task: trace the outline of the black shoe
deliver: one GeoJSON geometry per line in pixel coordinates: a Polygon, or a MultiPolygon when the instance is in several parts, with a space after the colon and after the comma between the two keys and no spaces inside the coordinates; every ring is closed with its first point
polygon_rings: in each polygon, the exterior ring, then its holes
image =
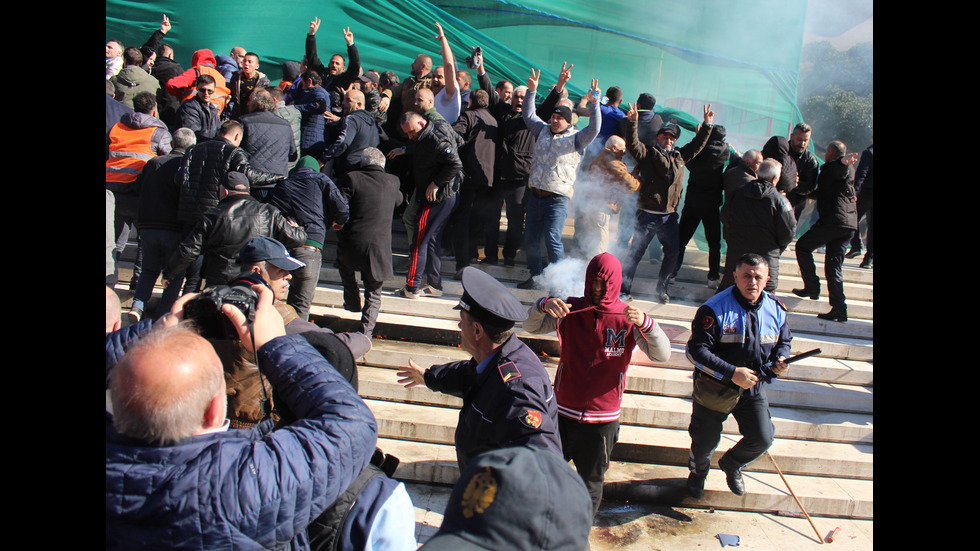
{"type": "Polygon", "coordinates": [[[485,257],[485,258],[479,261],[480,264],[487,265],[497,265],[498,263],[498,259],[496,258],[485,257]]]}
{"type": "Polygon", "coordinates": [[[534,281],[534,275],[525,281],[520,283],[515,286],[519,289],[535,289],[536,285],[534,281]]]}
{"type": "Polygon", "coordinates": [[[820,296],[819,294],[819,290],[815,291],[811,291],[804,288],[798,288],[791,290],[795,295],[802,298],[808,298],[812,300],[819,300],[820,296]]]}
{"type": "Polygon", "coordinates": [[[866,254],[864,258],[860,264],[860,268],[869,269],[873,267],[873,258],[870,253],[866,254]]]}
{"type": "Polygon", "coordinates": [[[507,267],[514,267],[515,265],[515,259],[513,258],[505,258],[504,261],[504,266],[507,267]]]}
{"type": "Polygon", "coordinates": [[[848,322],[846,307],[833,307],[831,311],[827,313],[819,314],[816,316],[820,319],[831,321],[844,322],[848,322]]]}
{"type": "Polygon", "coordinates": [[[856,248],[852,248],[845,254],[845,258],[850,259],[856,258],[862,254],[862,249],[860,248],[854,249],[856,248]]]}
{"type": "Polygon", "coordinates": [[[689,493],[692,498],[699,500],[703,497],[706,478],[708,473],[707,472],[699,473],[692,471],[689,476],[686,486],[689,493]]]}
{"type": "Polygon", "coordinates": [[[657,299],[659,303],[664,304],[669,304],[670,298],[666,290],[661,290],[663,291],[658,291],[657,295],[657,299]]]}
{"type": "Polygon", "coordinates": [[[465,267],[458,269],[454,274],[453,279],[459,281],[461,281],[463,273],[463,271],[465,267]]]}
{"type": "Polygon", "coordinates": [[[719,468],[725,472],[728,486],[734,495],[741,496],[745,494],[745,488],[742,474],[740,468],[732,468],[726,465],[725,456],[723,456],[719,462],[719,468]]]}

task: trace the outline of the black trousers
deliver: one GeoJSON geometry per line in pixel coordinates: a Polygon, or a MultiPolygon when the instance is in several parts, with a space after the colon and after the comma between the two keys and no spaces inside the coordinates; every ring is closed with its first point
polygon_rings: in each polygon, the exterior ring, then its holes
{"type": "Polygon", "coordinates": [[[573,461],[577,471],[583,480],[590,495],[593,506],[593,518],[595,518],[601,502],[604,476],[609,466],[612,451],[619,437],[619,421],[604,423],[583,423],[559,416],[559,432],[565,459],[573,461]]]}

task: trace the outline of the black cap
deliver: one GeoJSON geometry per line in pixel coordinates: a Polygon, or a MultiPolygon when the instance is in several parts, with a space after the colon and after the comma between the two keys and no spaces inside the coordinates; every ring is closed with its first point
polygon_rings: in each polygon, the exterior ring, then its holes
{"type": "Polygon", "coordinates": [[[680,129],[677,125],[671,124],[666,124],[659,130],[658,135],[665,133],[672,135],[675,139],[679,139],[680,135],[680,129]]]}
{"type": "Polygon", "coordinates": [[[464,293],[455,309],[466,311],[471,316],[478,321],[493,328],[503,331],[512,328],[516,322],[524,321],[527,317],[527,311],[523,305],[504,285],[488,274],[474,267],[467,267],[463,269],[462,282],[464,293]]]}
{"type": "Polygon", "coordinates": [[[222,186],[227,189],[233,191],[246,192],[250,192],[250,182],[245,174],[237,171],[228,171],[222,180],[222,186]]]}
{"type": "Polygon", "coordinates": [[[377,73],[370,71],[358,77],[359,82],[371,82],[376,85],[380,84],[379,83],[379,77],[377,73]]]}
{"type": "Polygon", "coordinates": [[[560,550],[579,551],[587,549],[589,532],[592,524],[592,503],[582,479],[560,455],[547,450],[522,446],[489,451],[471,460],[462,474],[450,497],[440,530],[421,548],[427,551],[464,551],[473,549],[490,550],[560,550]]]}
{"type": "Polygon", "coordinates": [[[553,113],[557,113],[561,115],[568,123],[572,123],[572,113],[571,108],[565,105],[559,105],[554,109],[553,113]]]}
{"type": "Polygon", "coordinates": [[[239,252],[239,264],[245,265],[265,261],[283,270],[290,271],[307,266],[305,263],[289,255],[288,250],[278,241],[270,237],[261,236],[253,238],[246,243],[239,252]]]}

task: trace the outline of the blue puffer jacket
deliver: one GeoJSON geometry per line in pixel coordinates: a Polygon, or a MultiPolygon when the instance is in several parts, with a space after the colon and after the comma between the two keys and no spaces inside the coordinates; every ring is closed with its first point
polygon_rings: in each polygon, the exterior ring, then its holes
{"type": "Polygon", "coordinates": [[[158,548],[163,549],[245,549],[274,548],[309,549],[306,526],[342,494],[369,461],[376,445],[377,425],[370,411],[354,390],[300,335],[276,338],[260,349],[258,356],[280,398],[301,420],[273,432],[271,420],[250,429],[200,435],[173,446],[150,446],[119,435],[109,424],[106,431],[106,543],[108,549],[158,548]]]}

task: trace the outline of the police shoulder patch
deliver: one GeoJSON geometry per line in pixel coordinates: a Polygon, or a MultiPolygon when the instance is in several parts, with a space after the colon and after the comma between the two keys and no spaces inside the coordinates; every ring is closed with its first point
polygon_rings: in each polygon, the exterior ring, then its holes
{"type": "Polygon", "coordinates": [[[504,383],[514,379],[520,378],[521,374],[513,361],[498,365],[498,370],[504,383]]]}
{"type": "Polygon", "coordinates": [[[525,409],[519,417],[519,421],[524,425],[532,429],[536,429],[540,427],[542,420],[542,414],[540,411],[529,409],[525,409]]]}
{"type": "Polygon", "coordinates": [[[714,324],[714,317],[710,315],[705,315],[702,320],[702,325],[704,330],[709,330],[714,324]]]}

